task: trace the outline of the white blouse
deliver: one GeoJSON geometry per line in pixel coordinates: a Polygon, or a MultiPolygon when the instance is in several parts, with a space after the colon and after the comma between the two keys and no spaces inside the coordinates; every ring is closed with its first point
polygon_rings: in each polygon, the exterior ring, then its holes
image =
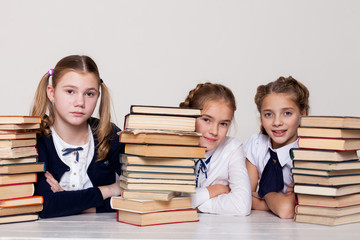
{"type": "Polygon", "coordinates": [[[60,180],[59,184],[65,191],[87,189],[93,186],[87,174],[87,169],[91,162],[94,155],[94,140],[92,132],[90,126],[88,126],[89,136],[89,141],[85,145],[81,146],[77,146],[71,145],[63,141],[60,137],[56,132],[53,127],[51,127],[52,135],[54,144],[58,155],[61,160],[68,166],[69,166],[70,170],[64,173],[60,180]],[[62,150],[66,148],[76,148],[82,146],[83,150],[78,151],[79,157],[79,161],[76,161],[76,152],[71,153],[67,155],[63,156],[64,152],[62,150]]]}
{"type": "MultiPolygon", "coordinates": [[[[251,208],[251,187],[245,163],[244,155],[241,142],[234,138],[226,137],[222,143],[214,150],[206,153],[206,159],[211,156],[211,160],[207,166],[207,179],[204,173],[200,171],[198,179],[198,186],[195,194],[192,194],[192,205],[195,209],[197,207],[201,212],[221,214],[244,215],[250,214],[251,208]],[[208,191],[206,187],[215,184],[221,184],[229,186],[231,190],[231,192],[227,194],[222,194],[216,197],[210,199],[208,191]]],[[[200,164],[197,164],[196,169],[196,173],[198,172],[200,164]]]]}
{"type": "Polygon", "coordinates": [[[294,141],[294,142],[280,148],[276,149],[272,149],[271,139],[267,135],[259,134],[254,134],[245,142],[244,147],[245,154],[247,159],[257,168],[259,176],[258,183],[262,175],[262,173],[267,163],[270,158],[269,148],[276,152],[279,160],[279,162],[282,167],[283,176],[284,180],[284,187],[282,191],[284,193],[292,181],[291,168],[293,167],[292,160],[290,156],[290,148],[298,148],[298,140],[294,141]]]}

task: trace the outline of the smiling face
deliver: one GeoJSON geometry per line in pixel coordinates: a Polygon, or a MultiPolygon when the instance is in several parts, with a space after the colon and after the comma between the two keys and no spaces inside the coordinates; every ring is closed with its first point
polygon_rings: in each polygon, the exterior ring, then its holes
{"type": "Polygon", "coordinates": [[[264,98],[261,108],[261,121],[262,125],[271,139],[272,145],[274,149],[282,147],[293,142],[297,139],[297,129],[299,126],[300,117],[306,113],[301,113],[298,107],[292,98],[290,94],[282,93],[271,93],[264,98]]]}
{"type": "Polygon", "coordinates": [[[233,111],[228,104],[223,100],[214,100],[207,102],[204,107],[203,105],[202,116],[196,119],[196,131],[202,134],[202,136],[200,139],[200,145],[206,148],[207,151],[210,151],[218,147],[225,138],[227,133],[230,126],[233,115],[233,111]]]}
{"type": "Polygon", "coordinates": [[[70,71],[66,73],[59,79],[55,89],[52,86],[48,86],[47,93],[49,99],[54,102],[55,121],[56,125],[69,126],[71,127],[84,125],[91,116],[96,106],[99,95],[99,81],[93,73],[82,73],[74,71],[70,71]]]}

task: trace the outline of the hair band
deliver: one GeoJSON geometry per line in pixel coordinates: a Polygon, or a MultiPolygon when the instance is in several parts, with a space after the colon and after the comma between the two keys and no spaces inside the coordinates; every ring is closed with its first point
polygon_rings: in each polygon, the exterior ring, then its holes
{"type": "Polygon", "coordinates": [[[48,72],[49,76],[52,76],[53,72],[54,74],[54,69],[50,69],[48,72]]]}

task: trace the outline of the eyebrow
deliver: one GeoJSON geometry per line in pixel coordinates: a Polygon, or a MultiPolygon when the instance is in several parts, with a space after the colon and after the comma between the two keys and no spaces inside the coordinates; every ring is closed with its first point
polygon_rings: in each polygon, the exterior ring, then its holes
{"type": "MultiPolygon", "coordinates": [[[[73,85],[65,85],[61,87],[66,88],[72,88],[79,89],[77,86],[73,85]]],[[[98,89],[94,88],[87,88],[86,91],[93,90],[98,91],[98,89]]]]}
{"type": "MultiPolygon", "coordinates": [[[[214,117],[211,116],[206,114],[204,114],[200,117],[205,117],[213,119],[214,117]]],[[[221,120],[223,123],[223,121],[227,122],[231,122],[231,120],[230,120],[224,119],[226,120],[221,120]]]]}

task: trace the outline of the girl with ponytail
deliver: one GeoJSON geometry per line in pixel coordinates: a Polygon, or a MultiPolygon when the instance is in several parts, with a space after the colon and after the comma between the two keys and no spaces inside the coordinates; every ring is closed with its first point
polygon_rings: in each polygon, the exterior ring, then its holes
{"type": "Polygon", "coordinates": [[[44,162],[47,171],[43,174],[39,174],[34,194],[44,196],[44,207],[39,217],[55,217],[75,214],[83,211],[94,212],[102,212],[113,211],[110,206],[110,197],[120,195],[121,189],[116,179],[116,173],[120,174],[121,169],[119,161],[119,155],[123,150],[123,145],[119,142],[117,134],[120,129],[110,122],[111,118],[110,111],[110,97],[108,89],[100,77],[96,63],[88,56],[71,55],[59,60],[54,69],[50,69],[43,77],[38,86],[35,96],[31,114],[43,117],[37,145],[40,162],[44,162]],[[91,117],[100,98],[99,119],[91,117]]]}

